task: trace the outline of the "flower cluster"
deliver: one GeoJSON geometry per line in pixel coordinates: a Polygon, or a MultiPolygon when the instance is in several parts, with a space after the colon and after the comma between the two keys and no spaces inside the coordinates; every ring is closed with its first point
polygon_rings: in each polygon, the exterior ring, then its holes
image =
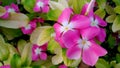
{"type": "Polygon", "coordinates": [[[95,42],[96,40],[100,40],[98,41],[103,42],[105,40],[106,34],[104,28],[101,28],[107,25],[105,21],[98,16],[94,14],[92,9],[93,9],[93,5],[95,1],[96,0],[92,0],[89,4],[85,4],[85,5],[82,10],[81,14],[74,14],[71,8],[67,8],[64,10],[63,11],[58,20],[57,23],[54,24],[54,28],[56,33],[56,37],[55,38],[60,44],[63,48],[67,48],[67,52],[66,54],[69,59],[72,59],[77,60],[81,58],[82,58],[82,61],[87,64],[91,66],[94,66],[96,63],[99,57],[99,56],[103,56],[107,54],[107,51],[95,42]]]}

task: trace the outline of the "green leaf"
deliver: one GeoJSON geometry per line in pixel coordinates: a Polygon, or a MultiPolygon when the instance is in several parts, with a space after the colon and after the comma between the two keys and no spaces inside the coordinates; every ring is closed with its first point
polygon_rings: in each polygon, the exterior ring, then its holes
{"type": "Polygon", "coordinates": [[[0,26],[8,28],[14,28],[15,29],[20,28],[25,26],[29,23],[29,19],[25,14],[19,13],[11,13],[9,18],[7,19],[0,19],[0,26]]]}
{"type": "Polygon", "coordinates": [[[106,5],[106,1],[108,0],[96,0],[98,4],[99,8],[100,8],[104,9],[106,5]]]}
{"type": "Polygon", "coordinates": [[[28,43],[26,41],[21,39],[22,40],[19,40],[17,45],[18,47],[18,49],[20,53],[21,54],[24,48],[24,46],[28,43]]]}
{"type": "Polygon", "coordinates": [[[116,64],[114,68],[120,68],[120,63],[119,63],[117,64],[116,64]]]}
{"type": "Polygon", "coordinates": [[[109,47],[112,48],[115,46],[115,42],[116,40],[114,39],[116,38],[111,35],[109,35],[108,40],[109,47]]]}
{"type": "Polygon", "coordinates": [[[5,28],[1,28],[2,33],[6,36],[8,40],[15,39],[13,38],[18,37],[22,35],[22,34],[21,30],[17,29],[13,29],[5,28]]]}
{"type": "Polygon", "coordinates": [[[11,0],[5,1],[7,0],[2,0],[2,4],[3,6],[10,5],[12,3],[17,3],[17,0],[11,0]]]}
{"type": "Polygon", "coordinates": [[[5,43],[4,39],[2,35],[0,35],[0,43],[5,43]]]}
{"type": "Polygon", "coordinates": [[[113,23],[112,27],[112,31],[115,32],[119,31],[120,29],[120,15],[117,15],[113,23]]]}
{"type": "Polygon", "coordinates": [[[21,0],[21,2],[26,10],[31,13],[34,13],[33,9],[35,4],[36,0],[21,0]]]}
{"type": "Polygon", "coordinates": [[[112,0],[116,5],[120,5],[120,0],[112,0]]]}
{"type": "Polygon", "coordinates": [[[18,54],[14,54],[11,60],[10,66],[12,67],[10,68],[21,68],[21,59],[19,55],[18,54]]]}
{"type": "Polygon", "coordinates": [[[106,22],[111,23],[113,23],[116,17],[116,14],[112,14],[114,15],[111,15],[106,18],[106,22]]]}
{"type": "Polygon", "coordinates": [[[75,13],[79,14],[80,13],[82,8],[86,1],[84,0],[73,0],[72,3],[73,9],[75,13]]]}
{"type": "Polygon", "coordinates": [[[0,6],[0,16],[3,16],[4,15],[6,11],[4,7],[0,6]]]}
{"type": "Polygon", "coordinates": [[[103,19],[105,17],[106,13],[104,9],[99,9],[95,11],[95,14],[102,18],[103,19]]]}
{"type": "Polygon", "coordinates": [[[120,14],[120,6],[116,6],[114,9],[115,12],[119,14],[120,14]]]}
{"type": "Polygon", "coordinates": [[[37,45],[41,46],[49,41],[51,37],[51,35],[54,31],[52,27],[50,26],[42,26],[44,27],[39,27],[34,30],[30,37],[30,41],[34,44],[39,44],[37,45]]]}
{"type": "Polygon", "coordinates": [[[58,42],[55,41],[53,37],[49,42],[48,44],[48,48],[47,49],[52,53],[56,55],[52,57],[52,62],[55,66],[56,65],[60,64],[63,60],[62,53],[62,49],[58,42]]]}
{"type": "Polygon", "coordinates": [[[10,53],[8,48],[5,43],[1,42],[0,43],[0,60],[2,61],[7,60],[10,53]]]}
{"type": "Polygon", "coordinates": [[[120,54],[116,54],[116,60],[119,64],[120,62],[120,54]]]}
{"type": "Polygon", "coordinates": [[[32,60],[31,55],[32,57],[32,47],[31,49],[32,45],[33,44],[29,43],[27,44],[26,44],[23,50],[21,55],[22,67],[27,66],[29,66],[31,64],[32,60]]]}
{"type": "Polygon", "coordinates": [[[106,4],[105,9],[108,14],[115,14],[114,9],[114,8],[109,5],[107,5],[106,4]]]}
{"type": "Polygon", "coordinates": [[[50,10],[47,14],[47,20],[52,20],[57,21],[57,20],[61,13],[61,10],[60,10],[54,9],[56,10],[50,10]]]}
{"type": "Polygon", "coordinates": [[[103,59],[99,59],[96,64],[95,67],[98,68],[110,68],[109,64],[103,59]]]}

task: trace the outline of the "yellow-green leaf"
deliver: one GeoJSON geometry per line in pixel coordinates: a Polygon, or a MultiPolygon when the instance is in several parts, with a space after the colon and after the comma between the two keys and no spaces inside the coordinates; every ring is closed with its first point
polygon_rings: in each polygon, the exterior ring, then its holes
{"type": "Polygon", "coordinates": [[[5,43],[2,35],[0,35],[0,43],[5,43]]]}
{"type": "Polygon", "coordinates": [[[116,17],[116,14],[112,15],[111,15],[106,18],[106,21],[109,23],[113,23],[116,17]]]}
{"type": "Polygon", "coordinates": [[[115,12],[119,14],[120,14],[120,6],[116,6],[114,9],[115,12]]]}
{"type": "Polygon", "coordinates": [[[51,35],[53,32],[53,28],[50,26],[42,26],[44,27],[39,27],[35,29],[31,35],[30,40],[33,44],[39,44],[37,45],[41,46],[49,41],[51,37],[51,35]]]}
{"type": "Polygon", "coordinates": [[[15,29],[20,28],[25,26],[29,23],[29,19],[25,14],[19,13],[11,13],[9,18],[4,20],[0,19],[0,26],[8,28],[14,28],[15,29]]]}
{"type": "Polygon", "coordinates": [[[95,11],[95,14],[99,16],[103,19],[105,17],[106,13],[104,10],[105,9],[99,9],[95,11]]]}
{"type": "Polygon", "coordinates": [[[109,14],[115,14],[114,10],[115,9],[110,6],[110,5],[106,5],[105,8],[106,12],[109,14]]]}
{"type": "Polygon", "coordinates": [[[0,6],[0,16],[3,16],[5,14],[6,10],[5,11],[4,7],[0,6]]]}
{"type": "Polygon", "coordinates": [[[120,29],[120,15],[117,15],[117,16],[114,21],[112,27],[112,31],[115,32],[119,31],[120,29]]]}

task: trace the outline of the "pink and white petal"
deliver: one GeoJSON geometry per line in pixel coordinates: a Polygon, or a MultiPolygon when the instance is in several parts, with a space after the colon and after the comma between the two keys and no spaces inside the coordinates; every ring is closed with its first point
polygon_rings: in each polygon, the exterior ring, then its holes
{"type": "Polygon", "coordinates": [[[9,6],[5,6],[4,8],[8,11],[9,8],[12,8],[9,6]]]}
{"type": "Polygon", "coordinates": [[[60,46],[63,48],[68,48],[64,45],[63,40],[62,38],[58,38],[60,39],[56,41],[60,44],[60,46]]]}
{"type": "Polygon", "coordinates": [[[32,28],[36,28],[36,26],[37,26],[35,21],[32,21],[28,24],[30,24],[32,28]]]}
{"type": "Polygon", "coordinates": [[[58,39],[61,35],[62,31],[61,30],[62,26],[60,24],[56,23],[53,25],[56,35],[56,36],[58,39]]]}
{"type": "Polygon", "coordinates": [[[47,46],[48,44],[46,42],[45,44],[39,47],[40,49],[41,47],[42,51],[46,51],[47,50],[47,46]]]}
{"type": "Polygon", "coordinates": [[[75,45],[76,45],[79,39],[80,39],[80,34],[76,31],[72,31],[70,30],[65,33],[64,34],[62,37],[63,41],[63,44],[66,46],[64,47],[70,48],[75,45]]]}
{"type": "Polygon", "coordinates": [[[33,30],[29,29],[27,29],[24,27],[21,28],[21,29],[24,35],[25,34],[30,34],[34,31],[33,30]]]}
{"type": "Polygon", "coordinates": [[[92,66],[94,66],[96,63],[98,59],[98,57],[94,51],[94,49],[93,51],[91,47],[87,49],[85,49],[83,50],[82,57],[82,61],[86,64],[92,66]]]}
{"type": "Polygon", "coordinates": [[[74,15],[72,18],[70,23],[73,24],[73,28],[82,29],[86,28],[90,26],[90,20],[87,16],[81,15],[74,15]]]}
{"type": "Polygon", "coordinates": [[[16,4],[12,3],[11,6],[15,11],[15,12],[19,12],[19,8],[18,7],[16,4]]]}
{"type": "Polygon", "coordinates": [[[97,56],[103,56],[107,54],[107,51],[99,45],[97,44],[93,41],[91,42],[92,44],[91,49],[95,52],[97,56]]]}
{"type": "Polygon", "coordinates": [[[76,45],[70,48],[68,48],[67,53],[67,57],[70,59],[76,59],[74,60],[80,59],[81,55],[81,51],[82,52],[80,48],[76,45]]]}
{"type": "Polygon", "coordinates": [[[37,7],[37,3],[33,9],[34,12],[40,12],[41,10],[41,9],[38,5],[37,7]]]}
{"type": "Polygon", "coordinates": [[[39,56],[34,53],[32,53],[32,59],[33,61],[37,61],[39,58],[39,56]]]}
{"type": "Polygon", "coordinates": [[[100,42],[104,42],[106,37],[106,33],[105,29],[101,28],[100,27],[100,32],[99,33],[96,37],[100,42]]]}
{"type": "Polygon", "coordinates": [[[10,65],[3,65],[5,66],[0,66],[0,68],[10,68],[10,65]]]}
{"type": "Polygon", "coordinates": [[[47,54],[43,52],[41,52],[40,57],[41,60],[46,60],[47,58],[47,54]]]}
{"type": "Polygon", "coordinates": [[[0,18],[5,19],[9,18],[9,12],[7,12],[2,16],[0,18]]]}
{"type": "Polygon", "coordinates": [[[65,8],[61,14],[58,19],[58,23],[63,24],[61,23],[68,22],[69,22],[70,17],[72,13],[72,9],[70,8],[65,8]]]}
{"type": "Polygon", "coordinates": [[[85,39],[89,40],[95,38],[99,33],[100,32],[100,28],[94,27],[91,27],[84,29],[80,31],[81,34],[83,39],[85,39]]]}
{"type": "Polygon", "coordinates": [[[42,12],[46,13],[49,12],[49,6],[45,6],[42,8],[42,12]]]}
{"type": "Polygon", "coordinates": [[[48,4],[50,0],[41,0],[44,4],[48,5],[48,4]]]}
{"type": "Polygon", "coordinates": [[[57,68],[69,68],[67,66],[63,64],[64,65],[61,65],[57,68]]]}
{"type": "Polygon", "coordinates": [[[105,27],[103,26],[107,26],[107,24],[104,20],[99,17],[100,16],[95,15],[95,19],[98,21],[99,25],[105,27]]]}

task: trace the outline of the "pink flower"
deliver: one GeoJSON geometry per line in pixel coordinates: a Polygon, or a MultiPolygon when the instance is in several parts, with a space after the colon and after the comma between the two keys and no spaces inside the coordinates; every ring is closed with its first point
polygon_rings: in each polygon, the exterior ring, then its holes
{"type": "Polygon", "coordinates": [[[69,68],[67,66],[63,64],[64,65],[60,65],[59,68],[69,68]]]}
{"type": "Polygon", "coordinates": [[[10,65],[3,65],[5,66],[0,66],[0,68],[10,68],[10,65]]]}
{"type": "Polygon", "coordinates": [[[47,13],[49,10],[49,4],[48,6],[49,0],[36,0],[35,6],[34,6],[33,10],[36,12],[42,12],[47,13]]]}
{"type": "Polygon", "coordinates": [[[64,10],[63,11],[59,17],[57,23],[53,24],[55,25],[53,26],[56,33],[56,38],[59,43],[60,40],[62,45],[62,39],[59,38],[63,35],[63,34],[69,30],[83,29],[88,27],[89,25],[90,27],[90,20],[88,19],[89,18],[83,15],[77,15],[77,14],[72,17],[71,16],[73,13],[71,9],[69,8],[67,8],[64,10]]]}
{"type": "MultiPolygon", "coordinates": [[[[89,18],[91,22],[90,27],[96,27],[96,28],[98,32],[96,35],[96,37],[100,42],[104,42],[105,40],[106,34],[104,29],[100,27],[103,27],[107,26],[107,23],[102,19],[98,16],[94,14],[93,10],[94,6],[95,0],[90,0],[92,1],[88,4],[85,4],[83,7],[82,11],[81,12],[82,15],[87,15],[89,18]]],[[[86,29],[82,31],[86,32],[89,30],[86,29]]]]}
{"type": "Polygon", "coordinates": [[[41,45],[43,46],[39,46],[35,44],[32,46],[32,60],[35,61],[36,61],[40,58],[42,60],[46,60],[47,58],[47,54],[45,52],[47,49],[47,44],[41,45]]]}
{"type": "Polygon", "coordinates": [[[90,31],[92,32],[88,31],[89,34],[83,34],[85,33],[81,34],[80,33],[76,31],[72,31],[70,30],[66,32],[63,36],[63,44],[64,42],[65,46],[69,47],[70,46],[72,47],[68,48],[67,53],[67,57],[70,59],[75,59],[76,60],[80,58],[81,57],[83,62],[91,66],[94,66],[96,63],[99,57],[99,56],[103,56],[107,54],[107,51],[100,46],[101,45],[96,44],[92,38],[93,37],[95,33],[95,31],[90,31]],[[91,33],[93,36],[89,35],[91,33]]]}
{"type": "Polygon", "coordinates": [[[31,34],[34,30],[36,27],[36,20],[34,20],[30,21],[30,22],[26,27],[22,27],[21,29],[24,35],[25,34],[31,34]]]}
{"type": "Polygon", "coordinates": [[[0,18],[5,19],[7,19],[9,17],[9,13],[19,13],[19,9],[17,5],[13,3],[9,6],[5,6],[4,8],[6,9],[6,13],[2,16],[0,18]]]}

